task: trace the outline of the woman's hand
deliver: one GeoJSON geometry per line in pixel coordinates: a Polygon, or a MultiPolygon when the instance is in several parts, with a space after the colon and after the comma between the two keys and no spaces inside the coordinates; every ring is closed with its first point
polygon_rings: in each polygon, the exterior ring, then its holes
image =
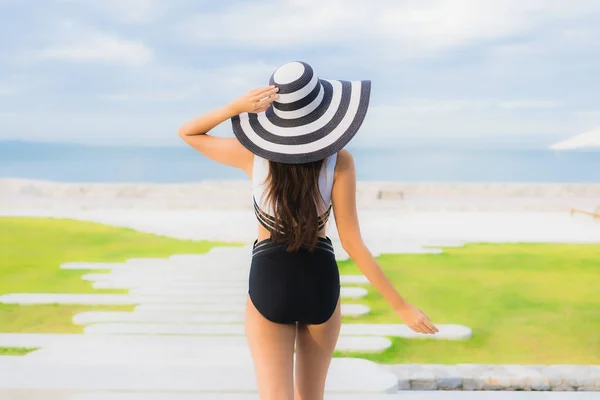
{"type": "Polygon", "coordinates": [[[410,303],[406,303],[403,307],[395,310],[409,328],[416,332],[431,334],[435,333],[439,331],[431,322],[427,316],[419,309],[410,303]]]}
{"type": "Polygon", "coordinates": [[[276,94],[279,88],[272,86],[266,86],[268,87],[263,87],[252,90],[232,102],[229,106],[235,115],[237,115],[245,112],[250,113],[258,113],[266,111],[270,106],[272,102],[279,98],[279,94],[276,94]]]}

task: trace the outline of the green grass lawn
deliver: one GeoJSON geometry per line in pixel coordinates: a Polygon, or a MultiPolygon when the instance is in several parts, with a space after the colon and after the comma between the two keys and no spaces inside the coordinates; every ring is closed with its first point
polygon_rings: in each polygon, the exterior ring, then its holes
{"type": "MultiPolygon", "coordinates": [[[[436,324],[453,323],[466,325],[473,329],[473,339],[466,341],[410,340],[394,339],[392,348],[379,355],[336,352],[336,356],[358,356],[385,363],[518,363],[523,364],[600,363],[600,245],[510,244],[470,244],[462,248],[445,248],[443,254],[409,255],[384,255],[378,258],[381,266],[403,296],[423,310],[436,324]]],[[[220,243],[180,240],[87,222],[57,219],[19,218],[0,218],[0,294],[22,292],[99,293],[122,292],[92,289],[91,284],[79,278],[88,271],[59,270],[59,265],[64,262],[81,261],[121,261],[134,257],[164,257],[176,253],[201,253],[220,243]]],[[[50,305],[33,306],[0,305],[0,332],[80,333],[82,328],[71,323],[72,316],[78,312],[95,309],[131,311],[132,307],[97,307],[50,305]]],[[[359,318],[344,318],[344,323],[401,323],[381,296],[372,291],[361,302],[372,307],[371,315],[359,318]]],[[[351,274],[360,272],[351,261],[339,263],[341,273],[351,274]]],[[[23,355],[32,349],[0,349],[0,355],[23,355]]]]}
{"type": "MultiPolygon", "coordinates": [[[[81,276],[88,273],[109,271],[63,270],[58,267],[65,262],[121,262],[133,257],[166,257],[175,253],[204,253],[213,246],[223,244],[205,241],[179,240],[95,223],[61,219],[22,218],[0,217],[0,294],[17,293],[127,293],[123,290],[98,290],[93,288],[91,282],[81,280],[81,276]]],[[[0,304],[0,332],[23,333],[82,333],[83,327],[72,323],[72,316],[80,312],[95,310],[131,311],[134,306],[26,305],[14,305],[0,304]]],[[[0,355],[23,354],[27,350],[0,348],[0,355]]]]}
{"type": "MultiPolygon", "coordinates": [[[[374,356],[362,355],[376,361],[390,363],[499,363],[542,364],[585,363],[600,364],[600,245],[550,244],[469,244],[462,248],[444,248],[444,253],[430,255],[383,255],[378,258],[381,266],[402,295],[426,313],[434,323],[461,324],[473,328],[472,340],[461,342],[453,341],[393,339],[393,347],[384,353],[374,356]]],[[[378,293],[371,291],[363,302],[371,307],[373,313],[359,320],[363,323],[391,323],[400,321],[378,293]]],[[[359,270],[351,261],[340,263],[341,273],[355,273],[359,270]]],[[[339,351],[336,356],[348,355],[339,351]]]]}

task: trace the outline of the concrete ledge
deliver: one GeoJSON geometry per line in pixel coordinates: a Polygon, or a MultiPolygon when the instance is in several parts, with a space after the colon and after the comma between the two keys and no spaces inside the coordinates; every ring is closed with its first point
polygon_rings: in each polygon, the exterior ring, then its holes
{"type": "MultiPolygon", "coordinates": [[[[413,391],[408,392],[404,391],[395,394],[326,394],[323,400],[452,400],[597,400],[596,393],[577,392],[563,393],[555,392],[485,392],[481,391],[473,392],[413,391]]],[[[166,393],[162,394],[154,393],[92,393],[73,396],[67,400],[191,400],[259,400],[258,394],[212,394],[208,395],[202,394],[184,394],[166,393]]]]}
{"type": "MultiPolygon", "coordinates": [[[[404,390],[456,390],[469,391],[492,390],[528,391],[600,391],[600,365],[505,365],[465,364],[448,365],[428,364],[404,364],[388,365],[382,364],[383,368],[394,373],[398,377],[399,389],[404,390]]],[[[599,399],[600,395],[596,394],[599,399]]]]}

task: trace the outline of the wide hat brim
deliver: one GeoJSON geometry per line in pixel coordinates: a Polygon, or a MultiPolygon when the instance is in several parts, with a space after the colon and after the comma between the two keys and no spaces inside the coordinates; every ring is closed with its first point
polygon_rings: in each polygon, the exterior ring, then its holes
{"type": "Polygon", "coordinates": [[[322,99],[310,113],[298,118],[293,118],[293,113],[282,111],[280,105],[274,104],[262,114],[244,113],[231,118],[234,133],[243,146],[253,153],[268,160],[282,163],[295,164],[312,162],[326,158],[342,149],[353,138],[364,121],[369,104],[371,84],[370,80],[358,81],[350,81],[319,79],[323,92],[322,99]]]}

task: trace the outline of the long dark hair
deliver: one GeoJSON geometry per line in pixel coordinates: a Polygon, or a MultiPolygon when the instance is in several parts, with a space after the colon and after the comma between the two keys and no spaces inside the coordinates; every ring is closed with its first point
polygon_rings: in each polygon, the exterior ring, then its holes
{"type": "Polygon", "coordinates": [[[274,226],[279,228],[271,232],[271,239],[276,242],[282,242],[287,244],[287,251],[293,251],[305,246],[312,250],[315,246],[317,241],[319,212],[317,208],[317,204],[325,206],[319,187],[319,176],[325,160],[319,160],[314,162],[299,164],[286,164],[269,161],[269,173],[266,179],[266,201],[272,205],[274,226]]]}

